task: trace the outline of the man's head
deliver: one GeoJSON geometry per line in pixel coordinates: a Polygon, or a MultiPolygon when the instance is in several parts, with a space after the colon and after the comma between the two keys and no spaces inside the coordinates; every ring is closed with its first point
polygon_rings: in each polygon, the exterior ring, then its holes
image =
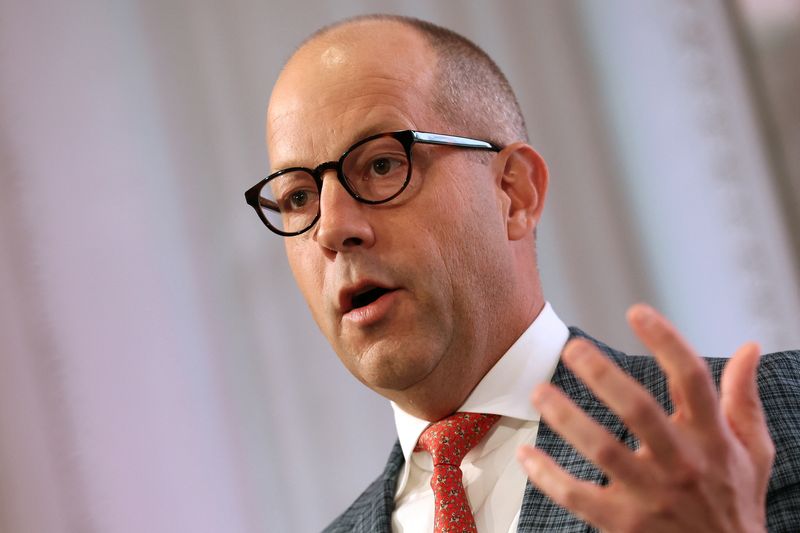
{"type": "Polygon", "coordinates": [[[546,166],[525,141],[525,129],[515,98],[499,70],[481,51],[461,37],[427,23],[394,17],[362,17],[321,30],[301,46],[288,62],[274,88],[267,116],[267,141],[274,170],[292,166],[312,167],[337,159],[350,146],[369,135],[400,130],[418,130],[488,139],[505,147],[497,154],[420,143],[412,148],[413,173],[408,187],[395,200],[372,206],[355,200],[330,171],[324,173],[320,199],[320,218],[308,232],[284,240],[289,263],[315,319],[345,365],[359,380],[416,415],[434,420],[453,411],[537,314],[542,304],[533,233],[539,219],[547,185],[546,166]]]}

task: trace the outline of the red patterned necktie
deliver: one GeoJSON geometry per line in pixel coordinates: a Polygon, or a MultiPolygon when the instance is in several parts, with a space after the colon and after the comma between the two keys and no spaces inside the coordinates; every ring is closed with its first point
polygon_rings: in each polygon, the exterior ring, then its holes
{"type": "Polygon", "coordinates": [[[435,502],[434,533],[477,533],[473,515],[464,489],[460,465],[463,458],[475,444],[479,442],[499,418],[499,415],[460,412],[434,423],[427,427],[420,437],[415,451],[426,450],[431,454],[434,466],[431,481],[435,502]]]}

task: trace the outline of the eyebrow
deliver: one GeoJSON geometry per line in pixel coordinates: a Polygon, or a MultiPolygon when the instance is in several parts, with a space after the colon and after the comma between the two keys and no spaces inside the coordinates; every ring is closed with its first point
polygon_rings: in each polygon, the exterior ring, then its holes
{"type": "Polygon", "coordinates": [[[396,127],[376,126],[369,126],[371,127],[362,128],[349,144],[345,150],[359,141],[371,136],[383,133],[410,130],[415,130],[417,127],[407,126],[396,127]]]}
{"type": "MultiPolygon", "coordinates": [[[[411,126],[407,125],[403,126],[392,127],[376,125],[372,125],[358,130],[356,135],[353,135],[343,149],[338,152],[333,161],[337,161],[342,154],[356,143],[370,136],[383,133],[410,130],[417,130],[416,126],[411,126]]],[[[299,167],[304,167],[299,163],[277,166],[270,164],[269,172],[273,173],[286,168],[299,167]]],[[[309,168],[313,168],[324,161],[315,161],[309,168]]]]}

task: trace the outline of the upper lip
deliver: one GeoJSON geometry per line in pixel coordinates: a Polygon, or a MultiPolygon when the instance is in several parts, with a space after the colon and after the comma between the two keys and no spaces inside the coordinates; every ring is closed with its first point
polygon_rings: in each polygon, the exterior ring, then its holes
{"type": "Polygon", "coordinates": [[[355,296],[370,290],[377,288],[388,290],[393,290],[396,288],[382,282],[368,279],[363,279],[354,284],[343,287],[339,292],[338,304],[340,313],[344,315],[353,309],[353,300],[355,296]]]}

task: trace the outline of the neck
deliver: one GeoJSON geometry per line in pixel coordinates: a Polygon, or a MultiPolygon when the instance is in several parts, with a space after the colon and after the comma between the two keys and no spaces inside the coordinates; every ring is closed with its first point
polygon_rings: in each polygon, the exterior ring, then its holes
{"type": "Polygon", "coordinates": [[[472,350],[480,350],[486,356],[472,359],[476,364],[466,364],[468,358],[451,358],[456,364],[443,364],[438,367],[424,380],[404,390],[377,390],[380,394],[394,402],[404,411],[418,418],[430,421],[440,420],[457,411],[464,403],[483,378],[534,321],[544,307],[544,299],[540,296],[529,301],[525,313],[512,323],[507,321],[502,323],[502,327],[490,332],[481,339],[475,338],[458,344],[462,354],[468,345],[472,350]]]}

